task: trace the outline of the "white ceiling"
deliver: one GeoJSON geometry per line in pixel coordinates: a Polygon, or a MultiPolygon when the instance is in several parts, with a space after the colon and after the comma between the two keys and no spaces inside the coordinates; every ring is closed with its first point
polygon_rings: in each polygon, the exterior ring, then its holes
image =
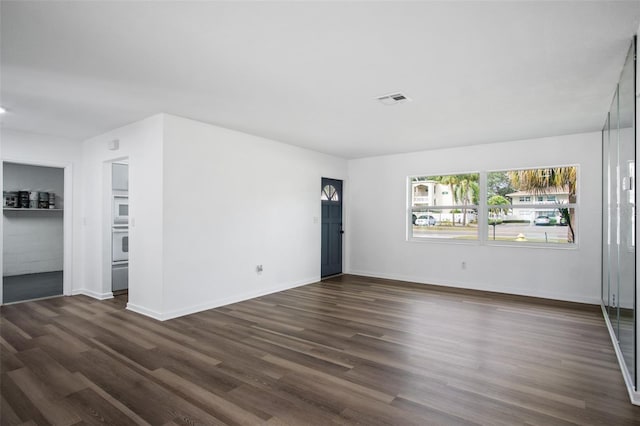
{"type": "Polygon", "coordinates": [[[318,2],[88,2],[57,2],[1,1],[1,103],[10,111],[1,118],[3,127],[76,139],[85,139],[162,111],[349,158],[599,130],[603,123],[633,33],[639,28],[640,1],[628,2],[318,2]],[[373,98],[396,91],[405,92],[414,101],[392,106],[383,106],[373,98]]]}

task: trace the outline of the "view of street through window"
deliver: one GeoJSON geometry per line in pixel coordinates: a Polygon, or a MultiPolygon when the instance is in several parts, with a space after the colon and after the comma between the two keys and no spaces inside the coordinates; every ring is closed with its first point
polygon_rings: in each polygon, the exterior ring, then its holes
{"type": "Polygon", "coordinates": [[[478,217],[486,217],[488,229],[486,236],[487,241],[530,243],[568,244],[576,242],[577,222],[577,166],[560,167],[498,171],[465,174],[411,177],[411,214],[413,238],[463,240],[479,240],[478,217]],[[486,179],[487,184],[486,205],[479,205],[480,179],[486,179]]]}

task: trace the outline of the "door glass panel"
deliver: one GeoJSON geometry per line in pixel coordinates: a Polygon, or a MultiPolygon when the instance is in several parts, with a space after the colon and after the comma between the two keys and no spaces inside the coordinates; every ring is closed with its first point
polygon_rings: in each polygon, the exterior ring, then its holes
{"type": "Polygon", "coordinates": [[[636,142],[635,119],[635,61],[633,57],[635,46],[631,45],[602,135],[603,149],[603,167],[602,280],[602,301],[616,338],[617,344],[622,354],[623,361],[632,383],[636,387],[637,362],[636,357],[636,274],[635,233],[635,184],[635,146],[636,142]]]}
{"type": "Polygon", "coordinates": [[[634,377],[635,339],[635,244],[635,190],[634,186],[635,170],[635,144],[634,111],[635,98],[634,83],[635,73],[631,49],[619,82],[619,103],[618,159],[619,181],[618,220],[619,236],[618,255],[619,277],[618,289],[619,299],[617,304],[619,321],[618,328],[618,338],[623,357],[632,377],[634,377]]]}
{"type": "Polygon", "coordinates": [[[609,186],[610,179],[609,160],[610,142],[609,113],[602,132],[603,154],[603,180],[602,188],[603,194],[602,213],[603,217],[602,232],[602,301],[607,313],[609,310],[610,284],[609,280],[610,268],[611,230],[609,212],[611,201],[609,186]]]}
{"type": "Polygon", "coordinates": [[[608,168],[610,201],[608,213],[610,226],[611,237],[611,243],[609,253],[609,289],[608,314],[616,336],[619,336],[618,323],[618,311],[617,307],[619,302],[618,287],[619,277],[618,248],[620,237],[620,233],[618,217],[619,217],[619,195],[618,186],[619,178],[618,155],[618,91],[616,90],[610,113],[609,163],[608,168]]]}
{"type": "Polygon", "coordinates": [[[338,202],[339,200],[339,195],[336,189],[333,185],[325,185],[322,190],[321,195],[321,200],[324,201],[333,201],[338,202]]]}

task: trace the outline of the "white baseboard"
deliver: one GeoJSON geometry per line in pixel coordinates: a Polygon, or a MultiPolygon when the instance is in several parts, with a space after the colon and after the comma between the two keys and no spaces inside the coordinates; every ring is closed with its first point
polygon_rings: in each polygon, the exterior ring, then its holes
{"type": "Polygon", "coordinates": [[[76,290],[72,290],[71,295],[84,295],[100,300],[105,300],[113,298],[113,296],[112,292],[104,293],[99,293],[91,290],[85,289],[74,289],[76,290]]]}
{"type": "Polygon", "coordinates": [[[399,274],[388,274],[365,271],[351,270],[349,274],[375,278],[380,278],[387,279],[439,286],[482,291],[541,298],[564,301],[598,305],[601,303],[600,299],[580,296],[569,296],[555,293],[545,292],[529,292],[514,288],[506,287],[492,287],[478,283],[467,283],[436,280],[437,281],[427,280],[423,277],[410,276],[399,274]]]}
{"type": "MultiPolygon", "coordinates": [[[[319,276],[294,282],[256,291],[242,293],[214,300],[204,303],[181,309],[162,313],[154,313],[155,315],[148,314],[142,311],[150,312],[147,310],[137,310],[136,312],[141,313],[162,321],[171,319],[231,304],[278,292],[293,288],[318,282],[321,280],[319,276]]],[[[129,310],[130,303],[126,306],[129,310]]]]}
{"type": "Polygon", "coordinates": [[[163,314],[159,312],[145,308],[141,306],[133,304],[129,302],[126,306],[126,309],[136,313],[144,315],[160,321],[167,319],[163,318],[163,314]]]}

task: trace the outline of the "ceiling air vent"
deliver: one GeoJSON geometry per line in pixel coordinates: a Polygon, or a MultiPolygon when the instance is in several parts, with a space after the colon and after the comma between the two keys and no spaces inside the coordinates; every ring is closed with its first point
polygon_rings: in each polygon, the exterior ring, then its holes
{"type": "Polygon", "coordinates": [[[385,105],[393,105],[401,103],[408,101],[411,101],[411,99],[403,93],[398,92],[394,93],[385,95],[377,97],[376,99],[385,105]]]}

